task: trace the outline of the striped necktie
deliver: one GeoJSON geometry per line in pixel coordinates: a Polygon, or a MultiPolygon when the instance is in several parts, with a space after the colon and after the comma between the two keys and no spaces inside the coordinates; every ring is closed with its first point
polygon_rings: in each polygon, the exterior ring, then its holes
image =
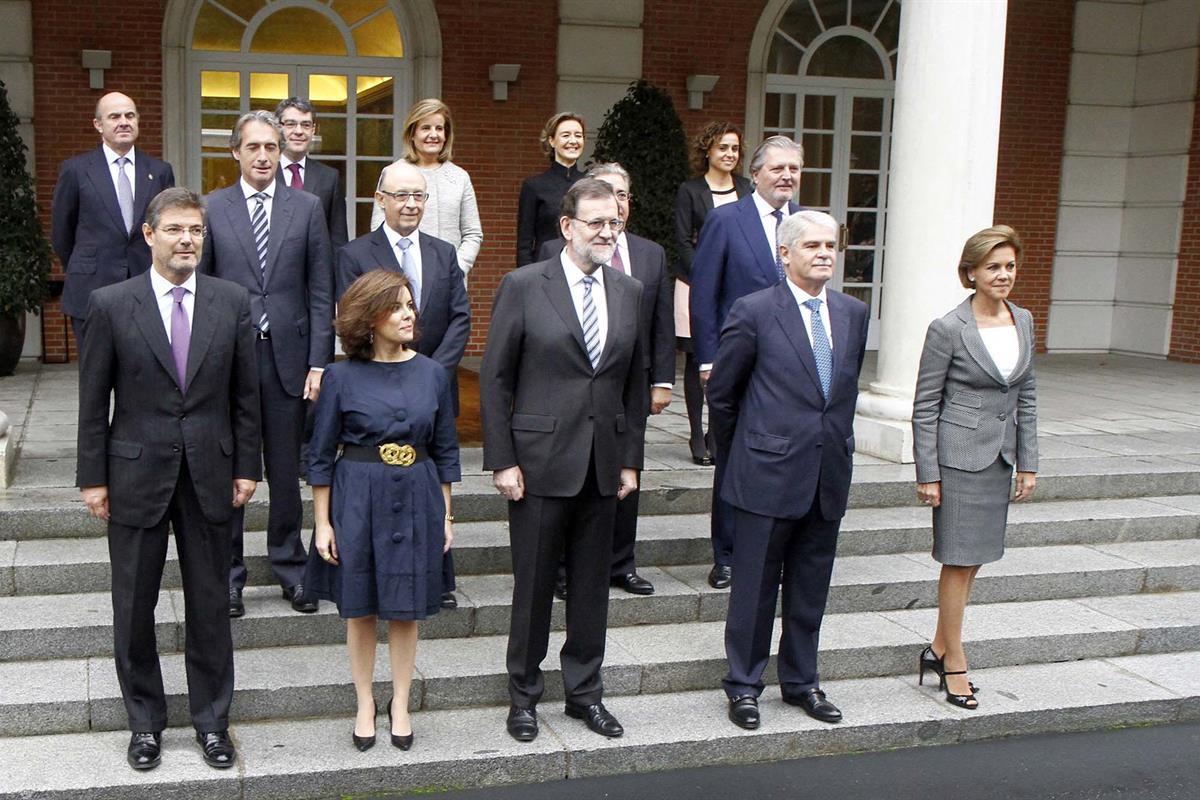
{"type": "Polygon", "coordinates": [[[582,279],[584,290],[582,308],[582,326],[584,334],[584,340],[589,360],[594,370],[597,368],[601,354],[598,317],[592,293],[596,280],[593,276],[587,275],[582,279]]]}
{"type": "MultiPolygon", "coordinates": [[[[263,281],[265,287],[266,280],[265,269],[266,271],[269,240],[269,226],[265,208],[265,199],[269,196],[263,192],[258,192],[250,197],[257,201],[251,216],[253,235],[263,281]]],[[[268,331],[269,327],[266,310],[264,305],[264,311],[258,322],[258,329],[264,333],[268,331]]]]}

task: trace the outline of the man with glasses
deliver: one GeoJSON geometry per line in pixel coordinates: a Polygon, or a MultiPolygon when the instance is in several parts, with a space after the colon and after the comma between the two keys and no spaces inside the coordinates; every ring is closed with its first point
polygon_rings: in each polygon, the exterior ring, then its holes
{"type": "MultiPolygon", "coordinates": [[[[454,245],[418,231],[428,198],[426,179],[413,164],[400,159],[386,167],[381,174],[375,197],[384,213],[385,222],[374,231],[357,238],[339,250],[337,256],[337,296],[339,300],[355,279],[366,272],[381,268],[405,273],[413,288],[418,314],[420,335],[416,343],[418,352],[442,364],[449,378],[456,417],[459,411],[457,369],[465,351],[470,331],[470,306],[454,245]]],[[[443,559],[442,608],[457,608],[452,552],[447,552],[443,559]]]]}
{"type": "Polygon", "coordinates": [[[320,199],[334,253],[348,242],[345,194],[342,179],[336,169],[309,157],[318,130],[315,107],[310,101],[296,97],[288,97],[277,106],[275,114],[283,127],[285,140],[277,176],[278,183],[292,189],[309,192],[320,199]]]}
{"type": "Polygon", "coordinates": [[[624,729],[603,704],[601,674],[607,625],[609,575],[616,503],[636,489],[642,456],[647,394],[638,320],[642,289],[640,282],[608,266],[622,226],[612,186],[587,177],[568,189],[561,206],[560,230],[567,245],[554,257],[506,273],[496,293],[480,378],[485,470],[492,470],[495,488],[507,499],[514,583],[507,661],[511,705],[506,724],[511,737],[528,742],[538,735],[537,705],[545,689],[541,664],[547,653],[554,583],[560,555],[565,555],[569,592],[566,603],[566,642],[560,654],[567,715],[584,721],[589,730],[608,737],[620,736],[624,729]]]}

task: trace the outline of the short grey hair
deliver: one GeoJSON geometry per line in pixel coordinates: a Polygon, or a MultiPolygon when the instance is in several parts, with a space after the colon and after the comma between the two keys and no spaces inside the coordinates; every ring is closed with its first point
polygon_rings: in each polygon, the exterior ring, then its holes
{"type": "Polygon", "coordinates": [[[805,209],[786,217],[780,225],[777,232],[777,245],[787,246],[789,250],[793,250],[796,244],[801,241],[810,229],[820,227],[830,229],[836,234],[839,229],[839,223],[832,216],[823,212],[805,209]]]}
{"type": "Polygon", "coordinates": [[[269,111],[259,109],[248,112],[240,116],[233,127],[230,138],[230,150],[238,150],[242,142],[242,132],[245,125],[253,121],[269,125],[276,131],[278,142],[282,147],[284,140],[283,128],[277,117],[269,111]]]}
{"type": "Polygon", "coordinates": [[[607,162],[594,165],[586,172],[586,177],[598,179],[606,175],[614,175],[623,178],[628,188],[632,189],[632,180],[630,175],[626,169],[616,162],[607,162]]]}
{"type": "Polygon", "coordinates": [[[789,137],[781,135],[776,135],[767,138],[754,151],[749,164],[749,170],[752,175],[761,169],[766,159],[766,151],[772,148],[792,150],[799,154],[801,168],[804,163],[804,155],[803,146],[789,137]]]}

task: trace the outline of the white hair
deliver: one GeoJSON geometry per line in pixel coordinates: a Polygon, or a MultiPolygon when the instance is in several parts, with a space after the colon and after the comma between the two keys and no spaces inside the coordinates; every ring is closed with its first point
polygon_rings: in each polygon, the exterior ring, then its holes
{"type": "Polygon", "coordinates": [[[839,229],[839,223],[827,213],[806,209],[786,217],[780,225],[777,234],[777,244],[788,247],[790,251],[804,236],[810,229],[820,227],[830,229],[836,234],[839,229]]]}

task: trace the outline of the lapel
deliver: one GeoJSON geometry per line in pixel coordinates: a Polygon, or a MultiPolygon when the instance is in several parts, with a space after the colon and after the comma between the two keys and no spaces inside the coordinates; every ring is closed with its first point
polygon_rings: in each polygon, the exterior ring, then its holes
{"type": "MultiPolygon", "coordinates": [[[[839,292],[827,288],[826,289],[827,308],[832,334],[832,376],[836,377],[839,373],[846,353],[849,349],[850,329],[850,319],[845,302],[845,297],[839,292]]],[[[837,390],[838,382],[831,376],[830,401],[837,390]]]]}
{"type": "Polygon", "coordinates": [[[606,341],[596,370],[597,374],[606,367],[615,348],[615,341],[625,322],[625,301],[626,283],[620,280],[624,275],[613,268],[605,266],[601,268],[604,272],[604,289],[606,297],[608,324],[606,341]]]}
{"type": "Polygon", "coordinates": [[[241,245],[247,267],[259,285],[263,286],[263,279],[253,238],[253,231],[246,200],[239,182],[224,190],[224,212],[229,222],[229,229],[233,231],[241,245]]]}
{"type": "Polygon", "coordinates": [[[776,305],[776,318],[785,335],[795,350],[816,391],[818,397],[822,396],[821,384],[810,342],[805,327],[804,319],[789,287],[781,281],[773,289],[776,305]]]}
{"type": "Polygon", "coordinates": [[[140,221],[144,220],[146,209],[152,196],[156,180],[153,167],[154,163],[146,154],[138,152],[136,159],[138,169],[137,174],[131,176],[134,190],[134,211],[133,215],[134,223],[133,227],[135,231],[140,230],[140,221]]]}
{"type": "Polygon", "coordinates": [[[186,387],[191,387],[212,340],[216,327],[216,314],[221,312],[215,304],[211,282],[203,275],[197,275],[196,294],[194,299],[190,341],[186,371],[186,387]]]}
{"type": "Polygon", "coordinates": [[[271,276],[276,266],[284,236],[294,212],[294,190],[285,188],[276,191],[272,200],[272,209],[269,224],[269,232],[267,262],[265,272],[264,283],[269,284],[271,276]]]}
{"type": "Polygon", "coordinates": [[[1032,356],[1033,343],[1029,335],[1024,329],[1018,316],[1018,307],[1006,300],[1015,325],[1018,338],[1018,359],[1009,381],[1019,377],[1026,369],[1032,356]]]}
{"type": "Polygon", "coordinates": [[[376,265],[398,272],[402,270],[398,255],[390,244],[383,229],[386,222],[371,234],[370,246],[371,244],[372,262],[376,265]]]}
{"type": "MultiPolygon", "coordinates": [[[[178,377],[176,373],[174,360],[158,305],[151,286],[149,271],[146,271],[133,295],[136,302],[133,315],[135,323],[149,346],[151,351],[174,383],[178,386],[178,377]]],[[[196,347],[193,340],[191,347],[196,347]]],[[[189,369],[191,359],[189,353],[189,369]]]]}
{"type": "Polygon", "coordinates": [[[560,259],[556,257],[545,262],[543,287],[551,306],[571,333],[577,344],[577,349],[585,364],[590,368],[583,333],[563,270],[560,259]]]}
{"type": "Polygon", "coordinates": [[[961,332],[961,336],[965,349],[981,370],[1000,385],[1007,386],[1007,382],[999,373],[984,344],[975,320],[971,306],[972,295],[968,297],[955,309],[955,313],[964,324],[961,332]]]}
{"type": "Polygon", "coordinates": [[[752,194],[738,201],[737,218],[748,247],[756,263],[768,280],[768,286],[779,282],[775,259],[766,236],[752,194]]]}
{"type": "Polygon", "coordinates": [[[712,194],[704,177],[700,177],[698,186],[693,187],[697,189],[701,203],[705,210],[705,215],[714,209],[714,204],[712,194]]]}
{"type": "Polygon", "coordinates": [[[418,240],[422,257],[420,302],[419,306],[420,310],[425,310],[432,293],[434,284],[441,280],[442,271],[438,255],[428,235],[418,234],[418,240]]]}
{"type": "Polygon", "coordinates": [[[96,147],[87,169],[87,175],[102,198],[105,207],[108,211],[117,230],[124,232],[126,240],[129,234],[125,228],[110,170],[102,147],[96,147]]]}
{"type": "Polygon", "coordinates": [[[645,276],[647,260],[644,256],[643,249],[644,244],[641,238],[632,234],[626,233],[626,238],[628,253],[628,264],[626,264],[630,271],[629,275],[644,282],[643,274],[645,276]]]}

